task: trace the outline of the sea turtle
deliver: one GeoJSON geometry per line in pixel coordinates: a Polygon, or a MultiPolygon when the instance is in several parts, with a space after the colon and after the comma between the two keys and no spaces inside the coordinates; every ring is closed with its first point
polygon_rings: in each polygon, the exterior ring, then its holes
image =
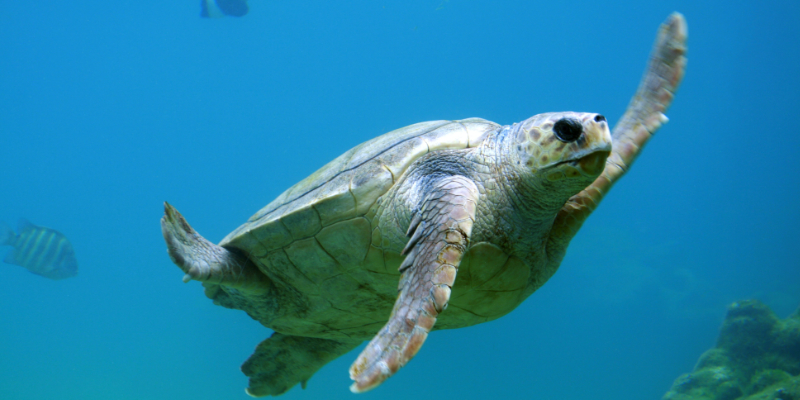
{"type": "Polygon", "coordinates": [[[614,183],[626,172],[648,139],[666,121],[665,112],[684,73],[686,27],[684,19],[676,12],[661,27],[640,87],[612,134],[602,114],[566,112],[540,114],[507,127],[482,119],[425,122],[395,130],[355,147],[280,195],[216,245],[201,237],[172,206],[166,203],[161,225],[171,259],[185,272],[184,281],[202,280],[206,295],[219,305],[242,310],[276,332],[259,345],[241,369],[251,379],[247,393],[254,396],[280,395],[298,383],[304,385],[319,368],[368,339],[373,338],[349,369],[354,393],[373,389],[415,356],[431,330],[466,327],[499,318],[515,308],[555,273],[572,238],[614,183]]]}

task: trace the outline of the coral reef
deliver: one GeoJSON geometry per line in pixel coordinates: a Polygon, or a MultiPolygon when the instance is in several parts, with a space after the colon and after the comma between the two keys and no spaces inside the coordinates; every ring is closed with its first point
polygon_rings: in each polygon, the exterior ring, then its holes
{"type": "Polygon", "coordinates": [[[730,304],[715,347],[705,352],[698,361],[693,372],[682,375],[674,382],[670,390],[663,396],[663,400],[800,400],[800,308],[784,320],[779,320],[767,306],[756,300],[748,300],[730,304]]]}

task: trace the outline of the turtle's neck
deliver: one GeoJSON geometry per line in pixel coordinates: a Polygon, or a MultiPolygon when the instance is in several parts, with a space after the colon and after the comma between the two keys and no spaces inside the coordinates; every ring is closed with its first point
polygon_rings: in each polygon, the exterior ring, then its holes
{"type": "Polygon", "coordinates": [[[513,149],[515,142],[516,125],[502,127],[466,157],[472,166],[467,169],[473,171],[473,177],[485,193],[478,207],[477,224],[473,231],[477,236],[473,239],[490,241],[513,252],[515,248],[521,247],[530,249],[544,243],[556,215],[569,196],[550,191],[525,175],[534,175],[519,167],[516,153],[513,149]]]}
{"type": "Polygon", "coordinates": [[[556,164],[537,170],[535,165],[526,167],[526,162],[522,159],[526,154],[524,150],[530,139],[521,130],[520,124],[503,127],[483,144],[483,153],[492,156],[484,158],[492,163],[492,175],[497,182],[497,199],[492,203],[505,205],[495,208],[502,214],[498,218],[506,222],[510,229],[509,238],[516,248],[532,249],[547,239],[554,220],[568,199],[588,186],[596,178],[578,174],[571,175],[562,173],[563,169],[556,164]]]}

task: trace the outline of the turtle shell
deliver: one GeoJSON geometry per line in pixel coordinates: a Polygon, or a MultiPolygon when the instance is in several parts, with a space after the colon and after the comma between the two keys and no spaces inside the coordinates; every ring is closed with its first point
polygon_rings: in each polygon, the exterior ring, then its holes
{"type": "Polygon", "coordinates": [[[386,254],[372,245],[388,238],[373,233],[372,221],[366,216],[377,200],[393,186],[413,162],[431,151],[475,147],[501,126],[489,121],[474,118],[458,121],[436,121],[419,123],[387,133],[353,148],[287,190],[221,241],[220,245],[247,255],[263,273],[301,304],[280,306],[280,315],[274,314],[255,300],[233,300],[228,306],[247,310],[252,316],[274,330],[289,334],[324,337],[370,337],[384,324],[396,294],[400,255],[386,254]]]}
{"type": "Polygon", "coordinates": [[[481,143],[488,133],[499,129],[498,124],[479,118],[473,118],[457,121],[433,121],[419,123],[395,130],[358,145],[327,164],[305,179],[291,187],[254,215],[244,224],[226,236],[219,244],[223,247],[240,249],[249,255],[251,259],[257,259],[272,251],[286,246],[297,240],[312,237],[325,228],[342,221],[365,215],[379,197],[385,194],[415,160],[431,151],[474,147],[481,143]]]}

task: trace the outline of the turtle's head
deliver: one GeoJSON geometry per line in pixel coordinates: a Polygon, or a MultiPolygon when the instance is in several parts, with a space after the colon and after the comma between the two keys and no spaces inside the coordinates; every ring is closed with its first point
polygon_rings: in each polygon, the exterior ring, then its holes
{"type": "Polygon", "coordinates": [[[610,153],[612,141],[607,122],[603,115],[592,113],[560,112],[536,115],[511,127],[508,138],[512,157],[527,185],[531,185],[538,192],[537,197],[545,196],[554,198],[556,202],[565,200],[583,189],[596,179],[604,169],[606,160],[610,153]]]}

